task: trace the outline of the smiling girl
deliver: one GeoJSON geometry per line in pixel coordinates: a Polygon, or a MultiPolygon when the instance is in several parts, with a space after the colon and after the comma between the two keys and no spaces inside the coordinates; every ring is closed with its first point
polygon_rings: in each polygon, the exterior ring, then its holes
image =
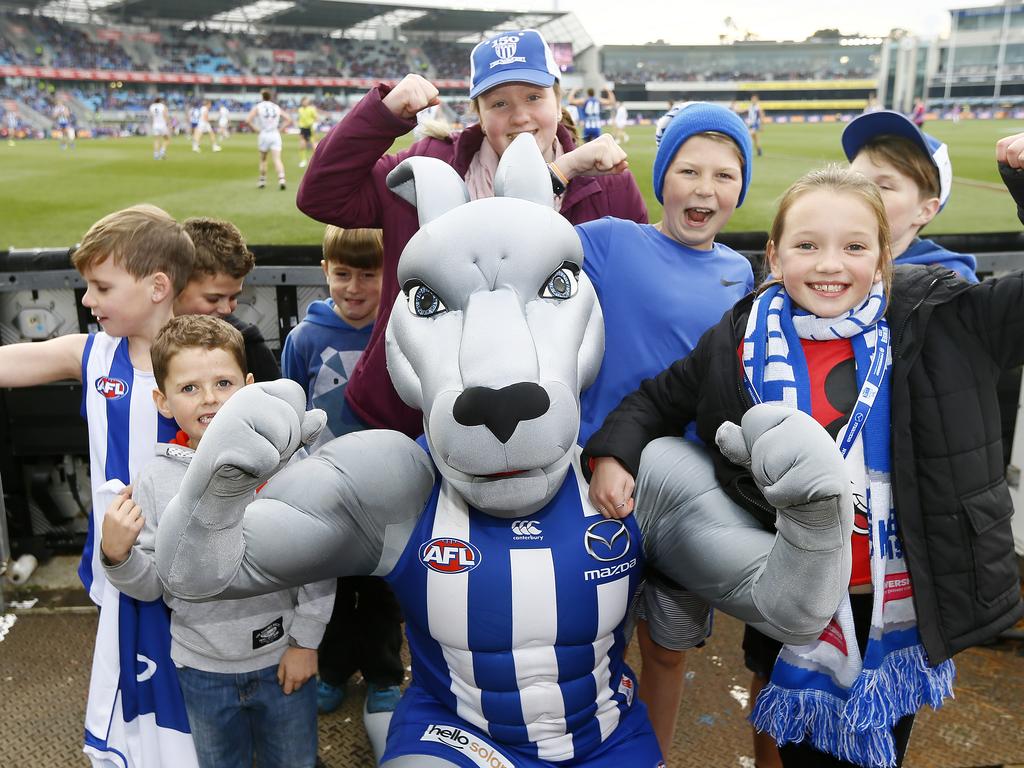
{"type": "Polygon", "coordinates": [[[419,227],[416,211],[386,188],[386,174],[409,156],[430,156],[446,161],[465,179],[472,199],[493,196],[493,176],[500,157],[517,134],[530,132],[551,168],[553,179],[552,203],[574,225],[609,215],[644,223],[648,215],[637,185],[610,136],[577,148],[573,123],[561,106],[560,71],[546,42],[537,30],[516,30],[499,33],[475,46],[471,55],[471,85],[469,96],[480,123],[461,131],[424,138],[397,154],[388,154],[395,139],[414,129],[417,113],[440,103],[438,88],[419,75],[409,74],[394,87],[381,85],[371,90],[317,147],[298,193],[297,207],[316,220],[346,228],[382,228],[384,240],[383,275],[379,318],[369,343],[345,391],[346,400],[366,426],[397,429],[415,437],[422,432],[422,415],[404,404],[394,390],[386,369],[384,330],[398,292],[397,263],[404,246],[419,227]]]}
{"type": "MultiPolygon", "coordinates": [[[[710,447],[722,422],[738,420],[756,402],[779,402],[809,413],[835,438],[842,451],[864,524],[854,527],[850,592],[821,638],[807,646],[783,647],[752,714],[754,725],[777,739],[784,766],[901,765],[916,711],[926,704],[937,708],[952,691],[954,653],[990,639],[1024,615],[1010,523],[1013,510],[1004,474],[996,383],[999,371],[1024,361],[1024,272],[971,286],[943,267],[910,265],[893,268],[889,228],[878,187],[859,174],[833,165],[800,178],[782,197],[765,252],[770,281],[734,306],[692,352],[627,397],[586,445],[584,459],[594,457],[593,503],[614,505],[630,499],[642,449],[651,439],[678,432],[695,418],[698,436],[710,447]]],[[[754,486],[749,467],[739,466],[711,447],[717,475],[726,492],[769,530],[775,513],[754,486]]]]}

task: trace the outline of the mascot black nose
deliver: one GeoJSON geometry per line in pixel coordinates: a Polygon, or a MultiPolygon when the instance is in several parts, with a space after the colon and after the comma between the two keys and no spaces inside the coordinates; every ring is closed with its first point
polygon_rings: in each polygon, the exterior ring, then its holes
{"type": "Polygon", "coordinates": [[[537,418],[546,413],[550,405],[549,397],[545,389],[538,384],[521,382],[497,390],[485,387],[471,387],[463,391],[455,402],[453,412],[455,420],[465,426],[485,425],[503,444],[509,441],[519,422],[537,418]]]}

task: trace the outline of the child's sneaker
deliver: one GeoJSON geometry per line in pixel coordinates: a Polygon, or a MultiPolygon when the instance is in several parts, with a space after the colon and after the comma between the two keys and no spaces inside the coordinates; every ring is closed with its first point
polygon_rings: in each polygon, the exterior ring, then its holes
{"type": "Polygon", "coordinates": [[[345,687],[334,686],[321,680],[318,680],[317,687],[317,700],[318,712],[322,714],[327,714],[333,712],[339,708],[345,699],[346,693],[345,687]]]}
{"type": "Polygon", "coordinates": [[[218,152],[222,151],[222,148],[218,145],[213,145],[212,151],[214,152],[218,152]]]}
{"type": "Polygon", "coordinates": [[[258,180],[257,187],[259,189],[263,189],[266,185],[266,181],[264,177],[260,177],[258,180]]]}
{"type": "Polygon", "coordinates": [[[279,189],[281,190],[285,190],[286,188],[286,180],[282,177],[283,178],[279,178],[279,189]]]}
{"type": "Polygon", "coordinates": [[[401,697],[401,690],[399,686],[379,686],[369,682],[367,693],[365,707],[367,713],[393,712],[396,708],[401,697]]]}

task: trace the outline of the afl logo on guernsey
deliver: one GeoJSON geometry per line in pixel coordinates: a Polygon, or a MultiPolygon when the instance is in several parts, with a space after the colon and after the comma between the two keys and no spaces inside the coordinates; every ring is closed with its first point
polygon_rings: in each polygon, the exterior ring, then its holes
{"type": "Polygon", "coordinates": [[[482,557],[478,548],[463,540],[452,538],[435,538],[422,545],[419,553],[421,561],[425,567],[438,573],[451,574],[464,573],[478,566],[482,557]]]}
{"type": "Polygon", "coordinates": [[[119,399],[125,396],[128,392],[128,386],[126,382],[120,379],[106,376],[103,376],[96,379],[94,386],[99,393],[108,399],[119,399]]]}

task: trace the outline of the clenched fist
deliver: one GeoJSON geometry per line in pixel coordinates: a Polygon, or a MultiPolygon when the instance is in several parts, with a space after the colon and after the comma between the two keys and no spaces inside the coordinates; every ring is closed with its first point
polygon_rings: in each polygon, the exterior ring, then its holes
{"type": "Polygon", "coordinates": [[[414,74],[408,74],[383,98],[383,102],[393,114],[402,119],[412,119],[422,110],[440,103],[438,89],[431,83],[420,75],[414,74]]]}

